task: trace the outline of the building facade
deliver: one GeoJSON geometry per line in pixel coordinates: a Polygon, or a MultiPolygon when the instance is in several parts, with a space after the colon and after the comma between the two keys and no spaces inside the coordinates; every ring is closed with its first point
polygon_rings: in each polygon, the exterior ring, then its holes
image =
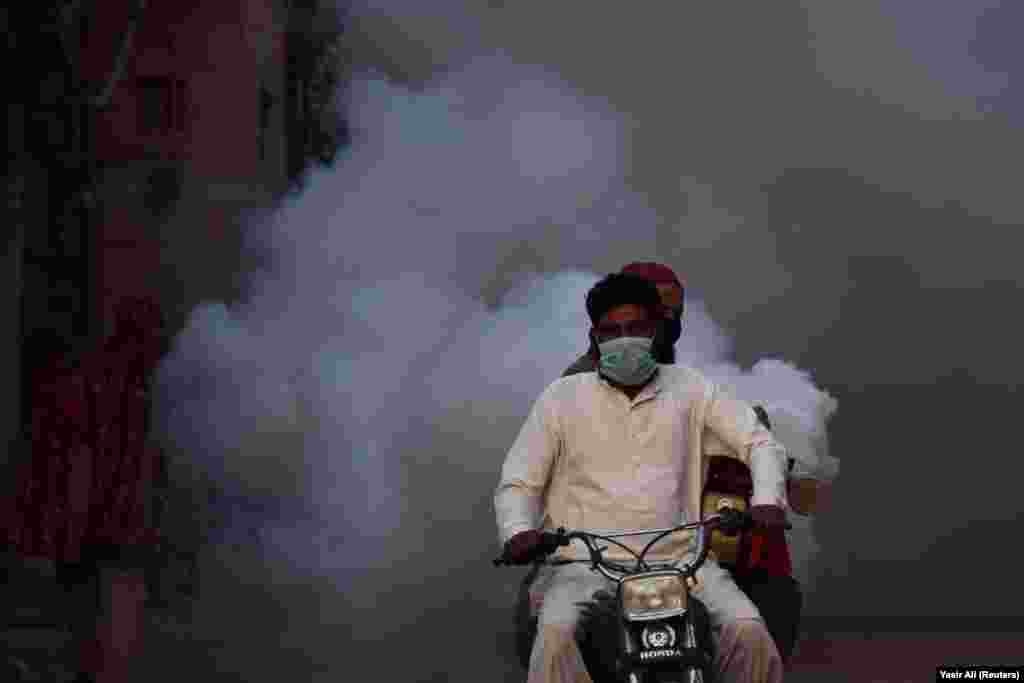
{"type": "MultiPolygon", "coordinates": [[[[214,3],[193,2],[153,3],[146,7],[122,75],[106,107],[96,114],[94,140],[99,186],[95,239],[94,302],[96,319],[104,328],[109,325],[111,306],[121,295],[142,293],[158,297],[172,315],[180,318],[199,298],[230,297],[239,237],[233,218],[252,208],[268,207],[287,187],[284,103],[286,90],[285,7],[266,0],[238,0],[214,3]],[[194,267],[196,253],[208,254],[210,272],[194,267]]],[[[135,0],[107,0],[99,5],[85,36],[84,68],[94,81],[111,68],[108,45],[116,44],[135,0]]]]}
{"type": "MultiPolygon", "coordinates": [[[[0,257],[0,318],[11,333],[0,338],[0,437],[5,495],[10,493],[14,465],[30,456],[26,431],[32,415],[27,370],[40,362],[38,338],[58,339],[72,355],[94,348],[111,330],[114,305],[124,296],[149,296],[160,302],[173,335],[194,305],[205,299],[232,301],[239,293],[242,230],[248,212],[267,210],[300,181],[310,163],[330,162],[343,137],[331,102],[340,25],[313,0],[244,0],[155,2],[144,0],[55,2],[19,3],[0,9],[0,20],[8,25],[5,61],[22,71],[9,88],[4,215],[6,238],[0,257]]],[[[90,607],[66,603],[37,573],[6,552],[7,588],[17,595],[6,618],[1,645],[36,668],[53,665],[53,645],[18,649],[19,633],[30,628],[33,643],[52,643],[75,616],[59,612],[90,607]]],[[[113,637],[132,643],[138,619],[113,617],[113,637]]],[[[125,603],[128,594],[103,598],[109,604],[125,603]]]]}

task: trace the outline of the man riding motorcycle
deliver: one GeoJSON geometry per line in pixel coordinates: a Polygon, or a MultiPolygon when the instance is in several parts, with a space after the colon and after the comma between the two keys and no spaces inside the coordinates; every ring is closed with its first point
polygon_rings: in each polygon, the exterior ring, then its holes
{"type": "MultiPolygon", "coordinates": [[[[794,579],[789,551],[784,528],[751,530],[736,540],[716,534],[718,562],[729,568],[740,586],[761,612],[784,660],[788,660],[793,651],[798,636],[802,599],[799,583],[794,579]]],[[[670,364],[675,362],[675,344],[681,336],[681,323],[685,305],[685,285],[675,272],[666,265],[650,262],[633,262],[623,267],[620,272],[640,276],[655,284],[661,297],[663,320],[653,343],[652,354],[659,363],[670,364]]],[[[710,457],[704,498],[712,507],[725,495],[734,504],[747,505],[753,488],[749,468],[732,458],[714,455],[710,457]]],[[[794,511],[805,516],[812,511],[815,482],[791,477],[788,483],[788,499],[794,511]]],[[[582,355],[563,373],[563,377],[597,370],[599,354],[593,342],[587,352],[582,355]]],[[[521,593],[519,611],[521,628],[528,616],[529,608],[525,603],[529,583],[533,582],[535,571],[526,577],[521,593]]],[[[754,406],[765,428],[772,429],[767,413],[759,406],[754,406]]],[[[521,654],[526,643],[520,643],[521,654]]]]}
{"type": "MultiPolygon", "coordinates": [[[[728,455],[746,464],[753,473],[752,515],[759,525],[775,528],[785,524],[787,459],[784,449],[763,425],[750,405],[731,398],[692,368],[657,363],[652,355],[663,312],[658,288],[645,278],[617,272],[597,283],[587,296],[587,310],[593,326],[589,338],[599,354],[596,372],[580,373],[554,381],[537,400],[507,456],[495,497],[496,517],[506,556],[516,563],[530,564],[541,553],[541,528],[629,529],[666,527],[701,517],[702,484],[705,480],[704,440],[714,438],[729,446],[728,455]]],[[[607,579],[590,571],[578,546],[560,549],[540,570],[531,591],[539,602],[538,627],[529,662],[528,683],[559,682],[591,683],[574,636],[581,603],[608,586],[607,579]]],[[[764,683],[782,681],[783,662],[757,608],[743,593],[726,570],[710,559],[698,572],[694,596],[706,605],[716,637],[715,669],[721,680],[764,683]]],[[[664,548],[665,558],[676,559],[690,548],[684,543],[664,548]]],[[[613,558],[622,552],[609,547],[607,555],[613,558]]]]}

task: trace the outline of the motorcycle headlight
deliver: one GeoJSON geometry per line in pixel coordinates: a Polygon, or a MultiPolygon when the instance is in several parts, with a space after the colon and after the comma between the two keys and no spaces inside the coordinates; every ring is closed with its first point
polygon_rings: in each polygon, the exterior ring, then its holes
{"type": "Polygon", "coordinates": [[[687,607],[687,593],[682,574],[673,572],[642,574],[624,579],[621,584],[621,596],[623,616],[626,620],[637,621],[665,618],[685,612],[687,607]]]}

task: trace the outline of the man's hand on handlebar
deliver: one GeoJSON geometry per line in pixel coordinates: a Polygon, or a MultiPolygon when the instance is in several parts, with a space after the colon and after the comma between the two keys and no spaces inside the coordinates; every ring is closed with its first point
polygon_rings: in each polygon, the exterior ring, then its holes
{"type": "Polygon", "coordinates": [[[560,543],[558,536],[549,532],[545,532],[535,529],[531,529],[516,534],[506,542],[501,560],[502,564],[523,565],[529,564],[555,551],[560,543]]]}
{"type": "Polygon", "coordinates": [[[531,529],[516,534],[506,542],[502,559],[511,564],[528,564],[536,558],[542,542],[542,531],[535,529],[531,529]]]}
{"type": "Polygon", "coordinates": [[[753,529],[778,528],[790,529],[791,527],[787,520],[785,512],[782,508],[772,505],[759,505],[751,507],[748,511],[741,511],[731,508],[726,508],[719,511],[720,518],[717,527],[727,536],[734,536],[739,533],[753,529]]]}

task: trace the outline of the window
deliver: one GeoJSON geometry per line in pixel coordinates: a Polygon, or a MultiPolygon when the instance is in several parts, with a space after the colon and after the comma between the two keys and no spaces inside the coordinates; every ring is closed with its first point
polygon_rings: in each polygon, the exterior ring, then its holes
{"type": "Polygon", "coordinates": [[[139,79],[138,92],[139,119],[138,124],[139,132],[145,135],[151,135],[164,132],[168,128],[169,100],[166,79],[154,78],[139,79]]]}
{"type": "Polygon", "coordinates": [[[138,118],[138,130],[143,135],[148,136],[184,132],[185,114],[185,81],[168,77],[147,77],[138,79],[137,86],[138,118]]]}
{"type": "Polygon", "coordinates": [[[270,122],[271,111],[277,99],[265,86],[261,86],[259,90],[259,119],[258,142],[258,154],[261,161],[265,159],[266,147],[266,140],[270,122]]]}

